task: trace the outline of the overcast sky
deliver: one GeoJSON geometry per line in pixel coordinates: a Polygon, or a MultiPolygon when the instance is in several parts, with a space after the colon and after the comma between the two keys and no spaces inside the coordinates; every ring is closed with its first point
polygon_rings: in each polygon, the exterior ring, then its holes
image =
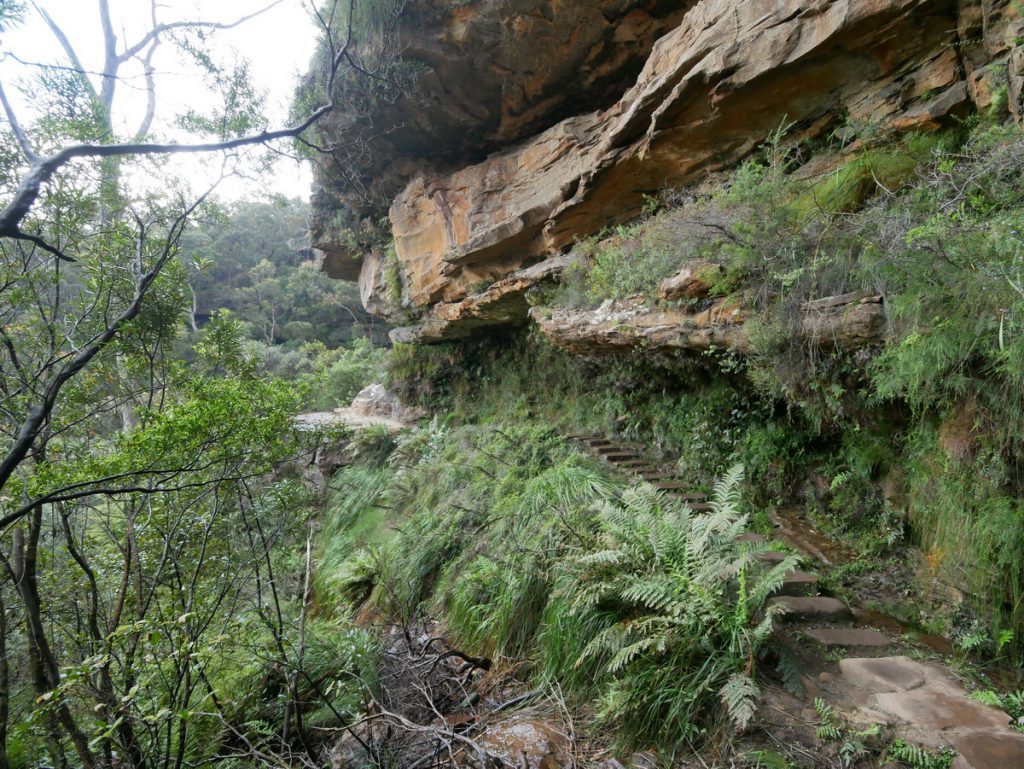
{"type": "MultiPolygon", "coordinates": [[[[236,55],[250,60],[253,84],[268,93],[268,114],[271,128],[286,125],[288,106],[299,74],[307,68],[318,33],[301,0],[282,0],[275,7],[233,29],[217,31],[208,42],[217,61],[225,61],[236,55]]],[[[173,124],[174,117],[187,109],[213,106],[216,102],[208,92],[201,72],[185,60],[172,43],[163,43],[156,54],[158,106],[154,132],[165,138],[188,139],[173,124]]],[[[30,2],[25,24],[8,32],[0,44],[5,59],[0,63],[0,78],[9,86],[19,78],[31,75],[35,68],[17,63],[10,54],[28,62],[67,63],[60,46],[30,2]]],[[[97,0],[36,0],[62,26],[89,71],[102,69],[103,47],[97,0]]],[[[159,0],[158,21],[199,20],[230,22],[266,7],[272,0],[159,0]]],[[[305,163],[301,167],[284,159],[277,164],[274,178],[259,191],[247,180],[230,179],[218,190],[221,198],[257,197],[264,192],[309,198],[309,172],[305,163]]],[[[129,131],[137,125],[145,109],[145,93],[141,66],[133,63],[122,68],[124,78],[118,88],[115,103],[115,116],[129,131]]],[[[147,29],[151,4],[146,0],[110,0],[115,29],[124,41],[135,42],[147,29]]],[[[202,174],[201,164],[191,159],[174,160],[188,177],[202,174]]],[[[31,111],[31,105],[22,102],[17,106],[22,113],[31,111]]]]}

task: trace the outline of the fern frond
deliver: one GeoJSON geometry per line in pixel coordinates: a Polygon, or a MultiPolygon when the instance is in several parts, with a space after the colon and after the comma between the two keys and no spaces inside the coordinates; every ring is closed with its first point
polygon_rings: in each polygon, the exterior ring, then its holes
{"type": "Polygon", "coordinates": [[[752,612],[759,610],[771,595],[777,592],[782,586],[786,575],[795,569],[799,563],[799,558],[795,555],[791,554],[782,561],[776,564],[758,576],[751,586],[748,586],[748,609],[752,612]]]}
{"type": "Polygon", "coordinates": [[[778,649],[778,661],[776,665],[776,670],[781,677],[784,689],[795,696],[803,697],[805,693],[803,678],[805,670],[800,658],[788,647],[780,645],[778,649]]]}
{"type": "Polygon", "coordinates": [[[712,494],[712,505],[717,509],[728,507],[736,508],[740,502],[741,486],[744,476],[744,468],[742,464],[734,464],[714,483],[712,494]]]}
{"type": "Polygon", "coordinates": [[[733,673],[720,691],[720,696],[726,707],[728,716],[738,731],[742,731],[746,729],[756,712],[756,699],[761,693],[752,678],[742,673],[733,673]]]}
{"type": "Polygon", "coordinates": [[[634,659],[643,653],[659,645],[659,640],[656,636],[652,638],[644,638],[627,646],[616,653],[606,666],[606,671],[613,674],[618,673],[624,668],[634,661],[634,659]]]}

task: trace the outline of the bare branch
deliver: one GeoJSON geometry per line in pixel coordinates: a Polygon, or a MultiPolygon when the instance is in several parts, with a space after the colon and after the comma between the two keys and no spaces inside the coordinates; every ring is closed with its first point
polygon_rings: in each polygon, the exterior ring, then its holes
{"type": "Polygon", "coordinates": [[[111,113],[116,85],[116,74],[121,62],[118,57],[117,50],[118,41],[114,31],[109,8],[109,0],[98,0],[104,43],[104,78],[101,84],[101,92],[100,99],[107,112],[108,120],[111,113]]]}
{"type": "Polygon", "coordinates": [[[263,14],[284,1],[282,0],[275,0],[267,6],[257,11],[242,17],[232,22],[179,21],[156,25],[137,42],[118,56],[118,62],[122,63],[138,55],[151,41],[162,33],[176,29],[193,29],[197,28],[222,30],[236,27],[251,19],[263,14]]]}
{"type": "Polygon", "coordinates": [[[0,82],[0,100],[13,133],[23,154],[30,163],[34,163],[38,162],[38,157],[32,148],[27,136],[24,131],[19,122],[8,99],[2,84],[0,82]]]}
{"type": "Polygon", "coordinates": [[[28,242],[66,262],[75,262],[75,259],[66,255],[63,251],[51,245],[44,238],[20,231],[8,236],[14,239],[28,242]]]}
{"type": "Polygon", "coordinates": [[[17,237],[20,230],[20,225],[39,196],[42,186],[51,179],[54,173],[72,160],[82,158],[99,158],[137,155],[206,153],[222,151],[260,144],[279,139],[293,137],[305,131],[324,115],[331,111],[334,105],[329,103],[320,107],[297,125],[283,129],[262,132],[226,141],[190,144],[164,144],[142,143],[110,144],[80,144],[67,147],[54,154],[35,163],[23,179],[12,201],[0,214],[0,237],[17,237]]]}
{"type": "MultiPolygon", "coordinates": [[[[63,30],[45,10],[39,7],[35,0],[32,0],[32,5],[44,20],[59,43],[73,66],[79,72],[85,72],[85,68],[77,52],[72,45],[63,30]]],[[[89,79],[83,75],[81,79],[94,98],[98,98],[95,88],[89,79]]],[[[104,78],[110,77],[106,72],[102,74],[104,78]]]]}
{"type": "MultiPolygon", "coordinates": [[[[161,41],[159,36],[155,36],[142,61],[145,77],[147,97],[147,105],[145,114],[135,135],[135,141],[142,141],[149,132],[154,118],[156,106],[156,88],[153,63],[154,55],[161,41]]],[[[156,0],[151,0],[151,22],[155,28],[157,22],[157,5],[156,0]]]]}

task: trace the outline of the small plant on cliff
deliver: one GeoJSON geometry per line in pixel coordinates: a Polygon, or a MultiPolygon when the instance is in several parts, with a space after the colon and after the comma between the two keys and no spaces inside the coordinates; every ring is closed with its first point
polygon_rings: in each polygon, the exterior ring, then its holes
{"type": "Polygon", "coordinates": [[[647,485],[623,493],[621,503],[606,503],[599,511],[597,540],[591,548],[571,560],[560,589],[574,615],[603,625],[584,648],[575,665],[592,671],[603,688],[599,712],[601,720],[618,728],[621,740],[629,746],[699,739],[720,720],[721,706],[734,726],[744,728],[752,719],[759,690],[754,678],[755,660],[771,636],[773,611],[764,611],[767,599],[781,584],[785,573],[796,565],[793,556],[771,568],[761,566],[754,555],[757,547],[738,541],[748,519],[738,511],[742,468],[736,465],[715,486],[711,514],[697,515],[681,504],[666,499],[647,485]]]}

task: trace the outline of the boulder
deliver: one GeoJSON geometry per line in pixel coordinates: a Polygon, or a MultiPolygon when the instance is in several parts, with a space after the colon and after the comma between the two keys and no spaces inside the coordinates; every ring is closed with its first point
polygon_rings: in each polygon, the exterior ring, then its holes
{"type": "Polygon", "coordinates": [[[703,261],[696,261],[688,264],[674,275],[660,282],[657,292],[658,298],[663,301],[669,301],[681,299],[697,299],[707,297],[711,290],[715,278],[723,273],[723,266],[714,263],[703,261]]]}
{"type": "Polygon", "coordinates": [[[362,389],[356,396],[348,409],[337,409],[335,413],[347,413],[357,417],[363,417],[368,420],[379,420],[403,424],[410,424],[424,417],[427,413],[420,408],[408,406],[401,401],[397,395],[387,390],[383,384],[375,383],[362,389]]]}

